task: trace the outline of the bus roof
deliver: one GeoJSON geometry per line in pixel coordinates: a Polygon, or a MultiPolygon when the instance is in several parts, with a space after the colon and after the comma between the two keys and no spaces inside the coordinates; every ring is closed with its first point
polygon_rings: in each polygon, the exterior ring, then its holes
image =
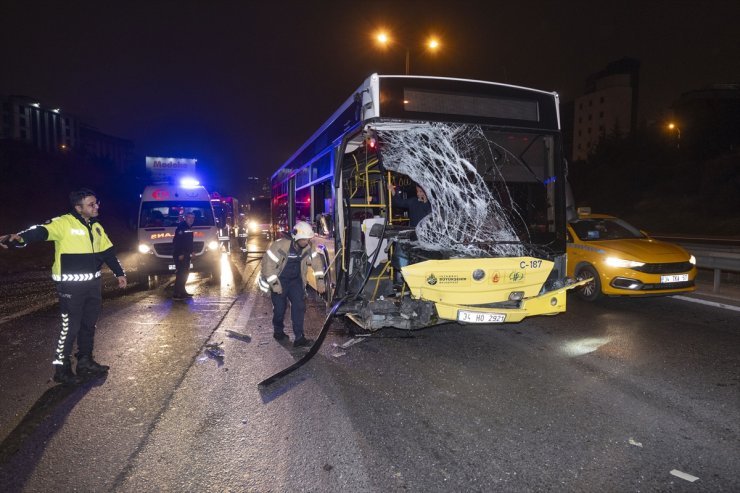
{"type": "Polygon", "coordinates": [[[345,134],[347,130],[369,119],[381,117],[379,92],[381,79],[394,80],[412,80],[454,83],[459,82],[467,85],[478,84],[482,86],[495,87],[521,94],[536,94],[540,98],[552,98],[555,110],[556,129],[560,128],[559,99],[557,92],[552,92],[515,85],[470,79],[413,75],[382,75],[373,72],[357,89],[329,118],[319,129],[314,132],[294,154],[272,175],[273,179],[308,148],[320,139],[327,145],[345,134]],[[348,111],[359,102],[361,102],[362,115],[348,115],[348,111]]]}

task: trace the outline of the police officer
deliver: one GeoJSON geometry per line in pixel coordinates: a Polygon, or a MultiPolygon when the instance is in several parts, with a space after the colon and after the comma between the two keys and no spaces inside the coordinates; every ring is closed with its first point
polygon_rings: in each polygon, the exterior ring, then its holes
{"type": "Polygon", "coordinates": [[[196,217],[193,212],[187,212],[184,216],[184,220],[179,223],[176,229],[173,241],[173,257],[176,268],[176,277],[174,287],[173,300],[184,300],[193,297],[186,290],[186,283],[190,269],[190,261],[193,250],[193,235],[192,226],[196,217]]]}
{"type": "Polygon", "coordinates": [[[32,242],[51,241],[55,242],[55,257],[52,269],[52,278],[56,283],[61,313],[61,331],[55,352],[55,358],[52,363],[55,368],[53,380],[63,384],[79,384],[83,377],[99,376],[108,372],[109,366],[99,364],[92,357],[96,324],[102,304],[100,267],[104,261],[117,277],[119,288],[126,288],[127,282],[124,271],[115,254],[114,247],[97,218],[99,213],[99,203],[94,192],[88,189],[81,189],[70,194],[70,201],[73,209],[70,213],[60,216],[16,234],[0,236],[0,244],[4,248],[21,248],[32,242]],[[70,356],[75,342],[77,342],[77,375],[71,368],[70,356]]]}
{"type": "Polygon", "coordinates": [[[307,269],[309,264],[313,267],[318,293],[325,293],[324,268],[321,254],[314,249],[310,241],[314,236],[313,228],[306,222],[300,221],[294,226],[291,237],[281,238],[271,243],[263,256],[259,281],[262,292],[270,292],[273,305],[273,337],[277,340],[284,340],[287,336],[284,331],[284,316],[289,300],[291,305],[291,318],[294,337],[293,347],[309,346],[313,341],[305,337],[303,328],[305,311],[305,287],[307,283],[307,269]]]}

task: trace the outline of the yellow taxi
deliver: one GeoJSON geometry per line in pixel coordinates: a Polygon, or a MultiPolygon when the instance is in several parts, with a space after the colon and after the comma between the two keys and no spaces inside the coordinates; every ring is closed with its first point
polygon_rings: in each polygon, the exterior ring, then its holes
{"type": "Polygon", "coordinates": [[[588,301],[593,301],[604,295],[623,295],[634,296],[674,294],[695,291],[696,258],[678,245],[653,239],[643,232],[617,217],[601,214],[592,214],[588,208],[578,208],[578,218],[568,222],[567,267],[568,275],[579,279],[593,278],[593,282],[576,289],[579,296],[588,301]]]}

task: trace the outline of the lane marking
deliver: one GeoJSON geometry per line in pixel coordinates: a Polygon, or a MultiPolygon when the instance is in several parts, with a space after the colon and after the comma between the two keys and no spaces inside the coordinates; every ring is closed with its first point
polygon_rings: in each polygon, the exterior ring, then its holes
{"type": "Polygon", "coordinates": [[[693,483],[694,482],[699,479],[699,478],[684,472],[675,469],[670,471],[670,474],[685,480],[693,483]]]}
{"type": "Polygon", "coordinates": [[[695,298],[688,297],[679,295],[673,295],[672,298],[673,298],[685,301],[697,303],[706,305],[740,312],[740,306],[729,305],[724,303],[716,302],[695,298]]]}

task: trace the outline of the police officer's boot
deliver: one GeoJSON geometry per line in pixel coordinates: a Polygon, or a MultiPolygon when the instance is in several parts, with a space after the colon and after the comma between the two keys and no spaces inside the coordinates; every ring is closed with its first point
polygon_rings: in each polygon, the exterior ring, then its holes
{"type": "Polygon", "coordinates": [[[103,375],[107,373],[109,369],[109,366],[100,364],[95,361],[91,355],[78,355],[77,360],[77,372],[79,376],[87,378],[88,377],[94,377],[103,375]]]}
{"type": "Polygon", "coordinates": [[[79,376],[75,375],[71,367],[71,361],[67,358],[64,359],[62,364],[55,365],[55,372],[53,378],[55,382],[65,385],[75,385],[79,384],[83,381],[79,376]]]}

